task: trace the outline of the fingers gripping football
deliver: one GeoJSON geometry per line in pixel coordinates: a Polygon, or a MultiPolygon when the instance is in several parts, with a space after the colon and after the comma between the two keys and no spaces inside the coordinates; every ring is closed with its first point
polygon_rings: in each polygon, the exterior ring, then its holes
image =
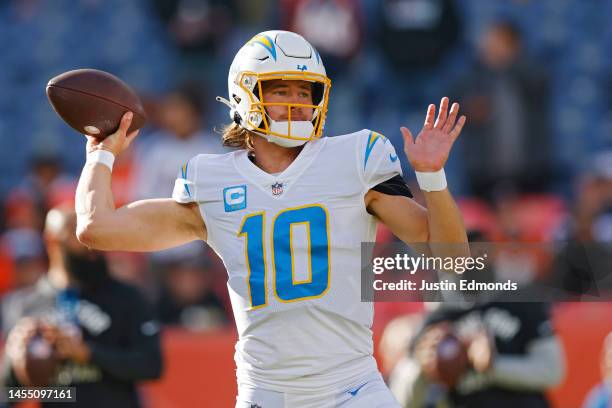
{"type": "Polygon", "coordinates": [[[139,130],[132,131],[131,133],[127,133],[132,121],[133,116],[132,112],[126,112],[122,117],[119,127],[116,132],[101,140],[92,136],[85,135],[87,139],[87,153],[101,149],[109,151],[116,156],[128,148],[132,141],[137,137],[139,130]]]}

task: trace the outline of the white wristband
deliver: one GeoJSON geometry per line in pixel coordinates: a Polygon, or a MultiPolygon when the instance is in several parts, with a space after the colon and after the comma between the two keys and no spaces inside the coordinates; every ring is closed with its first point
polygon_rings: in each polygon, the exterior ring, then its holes
{"type": "Polygon", "coordinates": [[[437,191],[441,191],[447,188],[447,183],[444,170],[443,168],[438,171],[434,172],[421,172],[415,171],[417,181],[421,190],[428,192],[437,191]]]}
{"type": "Polygon", "coordinates": [[[113,165],[114,163],[115,157],[110,151],[104,150],[96,150],[86,155],[87,157],[86,161],[89,163],[99,163],[103,164],[109,168],[112,172],[113,165]]]}

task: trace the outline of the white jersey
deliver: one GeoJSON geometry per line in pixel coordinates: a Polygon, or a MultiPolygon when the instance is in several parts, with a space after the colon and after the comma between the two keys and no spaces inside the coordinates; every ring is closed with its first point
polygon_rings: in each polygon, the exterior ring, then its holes
{"type": "Polygon", "coordinates": [[[219,155],[202,154],[194,157],[183,168],[174,188],[173,198],[180,203],[197,202],[207,229],[208,243],[222,259],[228,273],[228,287],[239,335],[235,356],[239,384],[282,392],[303,393],[332,392],[343,385],[354,383],[377,369],[373,354],[372,332],[373,304],[361,301],[360,276],[362,242],[375,240],[376,221],[366,210],[363,197],[370,188],[401,173],[400,164],[392,144],[380,134],[366,129],[355,133],[308,142],[292,164],[278,175],[268,174],[252,163],[245,150],[219,155]]]}

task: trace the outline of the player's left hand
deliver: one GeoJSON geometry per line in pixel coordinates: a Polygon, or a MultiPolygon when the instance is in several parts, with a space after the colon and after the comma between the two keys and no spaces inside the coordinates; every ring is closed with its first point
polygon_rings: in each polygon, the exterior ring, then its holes
{"type": "Polygon", "coordinates": [[[404,151],[411,165],[415,171],[424,172],[435,172],[443,168],[448,158],[452,145],[459,135],[466,121],[466,117],[463,115],[457,120],[459,109],[459,103],[454,102],[448,114],[449,98],[444,96],[441,101],[438,117],[435,119],[436,105],[430,104],[427,111],[425,122],[423,128],[415,140],[412,135],[409,129],[405,127],[400,127],[404,140],[404,151]]]}
{"type": "Polygon", "coordinates": [[[68,359],[80,364],[88,362],[90,358],[91,351],[87,344],[83,341],[82,337],[71,333],[67,333],[55,325],[49,324],[45,324],[43,327],[43,336],[54,345],[61,358],[68,359]]]}

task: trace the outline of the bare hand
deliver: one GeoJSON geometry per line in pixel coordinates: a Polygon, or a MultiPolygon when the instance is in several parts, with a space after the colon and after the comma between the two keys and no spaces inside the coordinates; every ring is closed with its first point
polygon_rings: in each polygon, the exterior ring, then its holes
{"type": "Polygon", "coordinates": [[[439,112],[437,120],[434,122],[436,106],[432,104],[428,106],[424,127],[422,128],[415,141],[409,129],[405,127],[400,127],[404,140],[404,151],[411,165],[415,171],[424,172],[434,172],[443,168],[448,158],[452,145],[459,135],[466,121],[466,117],[463,115],[457,120],[459,104],[454,102],[447,117],[449,102],[447,97],[442,98],[439,112]]]}
{"type": "Polygon", "coordinates": [[[126,112],[122,118],[118,130],[104,139],[101,140],[92,136],[86,135],[87,141],[86,151],[89,153],[98,150],[108,150],[116,156],[128,148],[131,143],[136,137],[138,134],[139,130],[136,130],[127,135],[127,131],[130,127],[133,116],[133,112],[126,112]]]}
{"type": "Polygon", "coordinates": [[[6,347],[5,345],[6,355],[11,363],[11,365],[19,383],[24,386],[29,386],[30,384],[26,369],[26,364],[27,348],[28,344],[33,337],[37,335],[38,325],[37,319],[31,318],[24,318],[19,321],[9,333],[7,338],[6,347]]]}
{"type": "Polygon", "coordinates": [[[472,338],[468,347],[468,359],[475,370],[480,373],[484,373],[490,369],[493,363],[495,351],[494,341],[484,329],[480,331],[472,338]]]}
{"type": "Polygon", "coordinates": [[[67,333],[57,326],[50,324],[43,324],[41,328],[43,337],[53,345],[61,358],[68,359],[80,364],[88,362],[90,358],[90,350],[87,344],[82,339],[82,337],[73,333],[67,333]]]}
{"type": "Polygon", "coordinates": [[[419,364],[425,377],[433,381],[439,381],[437,369],[438,365],[438,346],[450,329],[450,325],[447,323],[441,323],[428,328],[418,341],[415,347],[414,355],[416,360],[419,364]]]}

